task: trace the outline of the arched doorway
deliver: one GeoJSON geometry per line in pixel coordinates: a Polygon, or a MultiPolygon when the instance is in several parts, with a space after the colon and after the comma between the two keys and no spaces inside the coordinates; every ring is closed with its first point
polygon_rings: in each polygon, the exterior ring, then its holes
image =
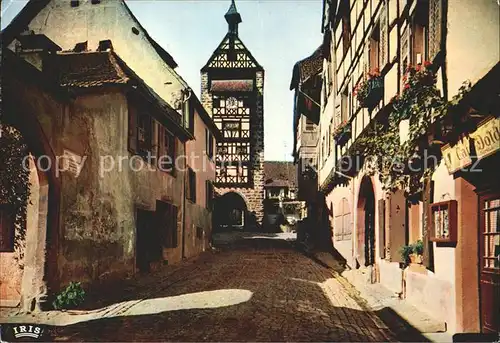
{"type": "MultiPolygon", "coordinates": [[[[60,180],[57,167],[52,167],[57,160],[48,140],[34,113],[29,111],[25,112],[19,111],[12,106],[19,101],[12,101],[6,104],[6,123],[20,132],[27,147],[26,155],[23,159],[22,165],[29,170],[29,197],[26,211],[25,232],[24,236],[18,235],[16,244],[19,248],[17,253],[14,246],[7,251],[0,252],[2,264],[0,271],[1,280],[0,301],[1,306],[18,307],[24,312],[39,311],[46,307],[49,295],[59,290],[58,266],[60,193],[60,180]]],[[[15,237],[19,232],[19,228],[10,221],[2,225],[2,232],[6,230],[15,237]]],[[[7,98],[16,99],[15,95],[7,98]]]]}
{"type": "Polygon", "coordinates": [[[357,207],[357,252],[359,265],[364,266],[374,265],[375,261],[375,199],[373,183],[369,177],[364,177],[361,182],[357,207]]]}
{"type": "Polygon", "coordinates": [[[1,222],[2,235],[7,234],[14,236],[17,242],[12,241],[12,247],[8,250],[1,250],[0,257],[2,261],[0,276],[2,280],[0,284],[0,305],[8,307],[18,307],[25,312],[40,310],[48,294],[46,268],[45,268],[47,248],[47,230],[49,207],[49,180],[47,174],[38,168],[33,156],[29,155],[24,164],[24,168],[29,169],[29,197],[25,215],[24,230],[20,230],[13,220],[1,222]]]}
{"type": "Polygon", "coordinates": [[[214,231],[243,230],[245,227],[248,211],[247,210],[247,205],[243,197],[239,194],[235,192],[229,192],[216,199],[214,206],[214,231]]]}

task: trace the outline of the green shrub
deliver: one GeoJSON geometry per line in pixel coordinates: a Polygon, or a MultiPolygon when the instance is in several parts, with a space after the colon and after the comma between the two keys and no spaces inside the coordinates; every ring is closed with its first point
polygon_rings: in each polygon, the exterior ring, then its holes
{"type": "Polygon", "coordinates": [[[399,251],[400,253],[400,255],[406,265],[410,263],[410,256],[413,252],[413,247],[410,245],[405,245],[401,247],[399,251]]]}
{"type": "Polygon", "coordinates": [[[424,247],[423,241],[422,240],[418,240],[412,245],[413,247],[413,253],[417,255],[423,255],[424,247]]]}
{"type": "Polygon", "coordinates": [[[57,295],[56,299],[54,300],[52,304],[55,309],[70,309],[75,308],[79,306],[83,303],[85,296],[85,292],[80,283],[71,282],[67,287],[67,288],[57,295]]]}

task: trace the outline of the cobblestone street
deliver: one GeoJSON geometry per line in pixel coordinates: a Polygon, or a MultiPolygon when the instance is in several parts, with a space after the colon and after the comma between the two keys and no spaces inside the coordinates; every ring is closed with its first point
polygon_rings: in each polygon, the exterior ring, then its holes
{"type": "Polygon", "coordinates": [[[54,328],[52,335],[55,340],[78,341],[305,341],[386,341],[395,339],[389,329],[371,312],[365,310],[363,303],[345,280],[334,276],[334,272],[316,263],[293,248],[292,242],[274,238],[258,238],[254,236],[225,244],[213,252],[207,252],[194,261],[186,261],[179,265],[165,267],[159,272],[140,278],[121,290],[113,290],[104,295],[108,303],[100,303],[99,307],[117,303],[100,318],[91,320],[76,320],[77,324],[54,328]]]}

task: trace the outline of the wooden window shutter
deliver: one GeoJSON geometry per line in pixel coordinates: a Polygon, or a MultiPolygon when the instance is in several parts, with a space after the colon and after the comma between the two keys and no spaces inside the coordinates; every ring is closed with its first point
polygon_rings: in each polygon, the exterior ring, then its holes
{"type": "Polygon", "coordinates": [[[210,180],[206,180],[206,208],[209,210],[213,210],[213,200],[214,194],[212,182],[210,180]]]}
{"type": "Polygon", "coordinates": [[[137,114],[135,110],[129,107],[128,136],[128,146],[129,150],[133,153],[137,152],[137,114]]]}
{"type": "Polygon", "coordinates": [[[163,131],[162,127],[161,126],[156,120],[152,119],[151,134],[151,156],[156,157],[154,156],[158,156],[159,148],[159,142],[160,140],[158,139],[159,133],[163,131]]]}
{"type": "Polygon", "coordinates": [[[383,259],[385,259],[386,255],[385,231],[385,201],[384,199],[380,199],[379,201],[378,199],[378,205],[379,227],[379,237],[378,237],[380,256],[383,259]]]}
{"type": "Polygon", "coordinates": [[[209,132],[208,128],[205,128],[205,146],[207,155],[209,155],[209,132]]]}
{"type": "Polygon", "coordinates": [[[403,76],[405,75],[408,65],[410,62],[410,51],[409,47],[410,43],[410,38],[409,29],[408,24],[402,32],[401,37],[400,65],[401,85],[401,90],[403,86],[403,76]]]}
{"type": "Polygon", "coordinates": [[[172,231],[172,236],[171,234],[172,240],[172,248],[174,248],[178,247],[178,232],[177,234],[178,228],[178,220],[177,215],[178,217],[178,211],[177,207],[172,205],[171,207],[172,211],[171,210],[172,225],[171,223],[172,231]]]}
{"type": "Polygon", "coordinates": [[[387,5],[384,5],[381,11],[380,20],[380,47],[379,45],[380,53],[379,59],[380,63],[380,69],[383,69],[388,62],[389,64],[388,39],[389,41],[388,34],[388,14],[387,5]]]}
{"type": "Polygon", "coordinates": [[[442,0],[429,0],[429,60],[432,62],[440,50],[441,45],[442,27],[442,0]]]}
{"type": "Polygon", "coordinates": [[[164,130],[165,130],[162,126],[158,125],[158,131],[157,140],[158,150],[157,148],[158,156],[157,154],[158,162],[158,166],[160,166],[160,161],[163,161],[163,159],[160,160],[161,157],[166,155],[165,146],[165,140],[164,142],[165,137],[164,130]]]}

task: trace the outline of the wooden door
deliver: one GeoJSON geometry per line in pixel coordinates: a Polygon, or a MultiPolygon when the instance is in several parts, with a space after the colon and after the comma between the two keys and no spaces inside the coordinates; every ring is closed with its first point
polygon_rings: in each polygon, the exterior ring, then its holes
{"type": "Polygon", "coordinates": [[[365,264],[366,266],[375,264],[375,202],[373,194],[370,194],[367,199],[365,205],[365,264]]]}
{"type": "Polygon", "coordinates": [[[151,245],[155,240],[154,233],[154,212],[145,210],[137,209],[136,228],[136,264],[139,271],[144,272],[149,272],[151,267],[150,263],[152,262],[151,245]]]}
{"type": "Polygon", "coordinates": [[[500,193],[489,193],[480,196],[480,240],[480,288],[481,310],[481,320],[482,332],[489,333],[495,333],[500,331],[500,193]]]}

